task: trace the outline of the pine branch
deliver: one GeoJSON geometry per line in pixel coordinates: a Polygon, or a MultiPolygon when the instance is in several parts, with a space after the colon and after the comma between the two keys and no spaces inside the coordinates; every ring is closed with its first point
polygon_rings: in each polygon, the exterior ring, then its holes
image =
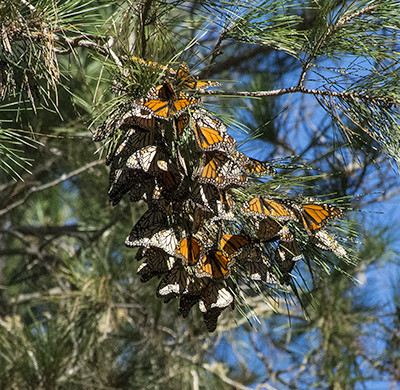
{"type": "Polygon", "coordinates": [[[81,35],[73,38],[69,38],[63,35],[51,34],[50,38],[54,41],[59,43],[64,46],[67,46],[67,49],[62,50],[55,48],[53,50],[56,54],[61,55],[66,55],[71,53],[74,48],[82,47],[87,49],[92,50],[104,56],[110,55],[107,46],[108,45],[100,45],[87,39],[89,38],[93,40],[100,41],[105,40],[105,37],[89,35],[81,35]]]}
{"type": "Polygon", "coordinates": [[[268,91],[245,92],[227,91],[222,91],[218,90],[212,91],[198,91],[199,96],[200,95],[235,96],[252,97],[260,97],[279,96],[292,93],[299,93],[340,98],[340,99],[352,101],[356,99],[364,100],[375,104],[392,105],[396,105],[400,103],[400,99],[393,98],[389,97],[373,96],[354,91],[346,92],[347,91],[340,92],[325,90],[309,89],[301,85],[292,87],[268,91]]]}
{"type": "Polygon", "coordinates": [[[67,174],[63,174],[57,179],[39,186],[35,186],[30,188],[22,199],[18,201],[11,204],[5,208],[0,211],[0,216],[4,215],[13,209],[21,205],[33,194],[47,189],[56,186],[61,183],[95,166],[104,164],[105,160],[97,160],[89,163],[67,174]]]}
{"type": "Polygon", "coordinates": [[[325,32],[318,40],[316,46],[312,48],[312,53],[309,55],[302,68],[302,72],[299,78],[298,86],[302,86],[304,83],[308,70],[309,70],[313,60],[315,59],[320,52],[323,46],[326,45],[329,40],[334,34],[338,28],[355,19],[363,15],[371,14],[376,7],[377,6],[367,6],[356,13],[348,15],[344,14],[339,17],[336,23],[329,25],[325,32]]]}

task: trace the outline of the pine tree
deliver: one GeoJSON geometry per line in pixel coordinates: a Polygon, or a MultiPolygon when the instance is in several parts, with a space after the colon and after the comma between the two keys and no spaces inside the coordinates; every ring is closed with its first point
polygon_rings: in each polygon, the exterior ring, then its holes
{"type": "Polygon", "coordinates": [[[266,182],[263,190],[295,188],[303,196],[343,198],[356,210],[396,196],[397,175],[392,168],[398,162],[398,28],[400,13],[398,1],[290,1],[206,2],[160,1],[123,2],[117,7],[112,1],[60,2],[13,0],[1,6],[0,90],[2,99],[1,130],[0,239],[0,387],[42,389],[67,388],[251,388],[301,388],[318,387],[344,389],[381,380],[398,383],[396,344],[397,307],[395,297],[387,310],[368,303],[368,289],[353,282],[396,257],[389,240],[394,230],[370,231],[362,213],[348,212],[349,219],[358,220],[363,246],[349,234],[356,229],[344,224],[342,233],[348,240],[350,262],[340,262],[330,253],[311,269],[313,253],[306,254],[294,273],[296,283],[282,293],[261,295],[254,284],[242,286],[236,311],[222,313],[215,333],[207,333],[198,310],[185,319],[177,316],[177,302],[164,303],[154,295],[158,281],[140,282],[133,250],[122,245],[125,237],[144,210],[143,205],[122,200],[114,209],[107,201],[108,176],[102,147],[91,139],[101,123],[124,103],[121,88],[130,96],[140,96],[162,80],[159,65],[177,70],[183,60],[200,79],[218,80],[222,87],[195,92],[219,118],[237,132],[229,133],[243,143],[240,150],[260,160],[270,161],[283,176],[266,182]],[[387,342],[387,348],[366,348],[369,343],[376,344],[379,332],[387,342]]]}

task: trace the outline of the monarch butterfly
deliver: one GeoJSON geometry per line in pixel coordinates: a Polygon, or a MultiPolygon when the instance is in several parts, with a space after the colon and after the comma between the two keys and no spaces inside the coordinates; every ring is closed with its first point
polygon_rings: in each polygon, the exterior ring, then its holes
{"type": "Polygon", "coordinates": [[[172,268],[163,278],[159,284],[157,294],[159,297],[163,297],[166,302],[178,295],[190,294],[194,291],[198,290],[199,284],[194,275],[188,273],[185,267],[180,262],[176,262],[172,268]]]}
{"type": "Polygon", "coordinates": [[[222,312],[225,309],[230,305],[233,304],[233,297],[231,293],[227,290],[223,284],[214,282],[209,284],[203,289],[199,303],[199,307],[201,312],[202,312],[206,327],[209,332],[212,332],[216,329],[218,317],[222,312]]]}
{"type": "Polygon", "coordinates": [[[134,170],[141,170],[147,173],[154,175],[160,174],[163,171],[168,171],[168,167],[171,163],[167,155],[162,151],[160,147],[155,145],[151,145],[143,148],[137,151],[130,156],[127,160],[126,164],[127,168],[134,170]]]}
{"type": "Polygon", "coordinates": [[[109,140],[106,144],[106,165],[110,165],[113,160],[125,149],[128,143],[129,138],[135,133],[135,129],[131,129],[127,134],[123,134],[121,131],[114,136],[113,139],[109,140]]]}
{"type": "Polygon", "coordinates": [[[272,266],[262,261],[248,261],[246,265],[247,265],[247,269],[249,276],[252,280],[258,281],[262,281],[269,284],[276,284],[277,280],[273,272],[272,266]]]}
{"type": "MultiPolygon", "coordinates": [[[[185,318],[187,317],[192,307],[199,302],[200,298],[201,297],[197,294],[187,294],[181,296],[179,305],[178,314],[185,318]]],[[[203,279],[199,279],[197,280],[201,280],[203,279]]]]}
{"type": "Polygon", "coordinates": [[[281,237],[277,248],[275,254],[275,261],[278,267],[280,275],[280,283],[290,284],[290,273],[293,269],[296,263],[301,257],[301,252],[299,247],[297,241],[294,236],[286,226],[286,228],[284,233],[281,237]]]}
{"type": "Polygon", "coordinates": [[[203,250],[203,245],[195,238],[190,236],[182,239],[176,250],[177,256],[181,258],[190,266],[194,265],[199,261],[201,251],[203,250]]]}
{"type": "Polygon", "coordinates": [[[158,248],[150,248],[145,250],[145,262],[140,265],[136,273],[141,276],[140,277],[141,282],[145,283],[155,276],[161,275],[171,270],[175,262],[175,258],[167,255],[164,251],[158,248]]]}
{"type": "Polygon", "coordinates": [[[158,70],[158,69],[166,72],[172,75],[176,75],[176,71],[174,69],[167,66],[158,64],[157,62],[147,61],[141,58],[134,56],[132,56],[131,59],[132,60],[139,63],[140,64],[146,66],[151,67],[158,70]]]}
{"type": "Polygon", "coordinates": [[[158,125],[157,119],[149,112],[135,105],[122,119],[120,125],[121,130],[125,130],[130,128],[136,126],[142,129],[151,131],[157,129],[158,125]]]}
{"type": "Polygon", "coordinates": [[[280,202],[274,200],[268,199],[261,197],[256,197],[244,203],[242,209],[243,213],[262,218],[268,218],[272,217],[277,219],[279,221],[285,221],[291,219],[297,220],[297,218],[293,211],[280,202]]]}
{"type": "Polygon", "coordinates": [[[224,254],[221,250],[212,249],[205,254],[201,259],[196,269],[196,276],[200,277],[208,277],[214,279],[220,279],[228,276],[231,267],[233,263],[233,259],[228,255],[224,254]]]}
{"type": "Polygon", "coordinates": [[[161,170],[158,179],[157,177],[157,182],[160,186],[160,191],[164,198],[171,200],[176,199],[176,192],[180,186],[184,177],[182,173],[178,171],[177,167],[172,163],[170,162],[166,164],[166,169],[161,170]]]}
{"type": "Polygon", "coordinates": [[[198,181],[202,183],[215,185],[219,189],[223,189],[227,187],[235,185],[242,186],[246,186],[248,183],[248,178],[239,165],[227,155],[221,152],[207,153],[203,161],[193,174],[193,178],[197,178],[198,181]]]}
{"type": "Polygon", "coordinates": [[[129,247],[141,246],[150,247],[151,240],[153,236],[161,231],[165,228],[168,222],[167,216],[165,211],[161,208],[156,207],[152,207],[147,210],[137,222],[133,228],[130,234],[125,241],[125,245],[129,247]]]}
{"type": "MultiPolygon", "coordinates": [[[[165,101],[175,100],[177,99],[177,95],[172,85],[168,79],[165,79],[162,85],[159,85],[155,87],[155,93],[160,100],[165,101]]],[[[151,90],[150,92],[151,96],[153,94],[153,90],[151,90]]]]}
{"type": "Polygon", "coordinates": [[[155,96],[151,96],[148,98],[140,100],[137,104],[139,108],[149,111],[154,117],[166,120],[168,120],[177,113],[187,109],[196,105],[198,101],[196,98],[192,98],[182,92],[176,94],[168,80],[166,80],[163,85],[156,88],[157,98],[155,96]]]}
{"type": "Polygon", "coordinates": [[[142,246],[148,248],[153,247],[161,249],[166,253],[172,256],[176,255],[176,249],[178,242],[174,231],[171,227],[170,229],[158,230],[152,234],[146,234],[138,239],[133,239],[132,232],[125,242],[126,245],[131,247],[142,246]]]}
{"type": "Polygon", "coordinates": [[[339,256],[346,257],[347,253],[344,247],[339,244],[332,236],[328,234],[325,230],[322,229],[315,232],[315,234],[311,237],[309,241],[317,246],[323,250],[330,251],[334,253],[339,256]]]}
{"type": "Polygon", "coordinates": [[[204,111],[199,110],[192,113],[192,127],[194,131],[195,139],[199,148],[204,151],[223,151],[229,154],[237,149],[237,144],[234,138],[227,134],[227,130],[223,123],[211,117],[204,111]]]}
{"type": "Polygon", "coordinates": [[[111,151],[107,160],[106,159],[106,164],[112,163],[111,170],[117,168],[121,168],[126,162],[129,156],[138,150],[142,148],[150,145],[154,143],[156,137],[155,132],[145,130],[135,129],[130,129],[125,135],[115,142],[114,150],[111,151]]]}
{"type": "Polygon", "coordinates": [[[214,186],[206,184],[202,184],[197,181],[195,181],[191,189],[190,196],[191,200],[198,206],[202,208],[207,211],[216,212],[216,202],[219,196],[219,192],[214,186]]]}
{"type": "Polygon", "coordinates": [[[222,251],[231,256],[233,256],[238,255],[243,248],[244,247],[248,245],[253,243],[253,241],[250,237],[243,235],[223,234],[220,240],[220,247],[222,251]]]}
{"type": "Polygon", "coordinates": [[[121,104],[115,109],[99,127],[96,131],[92,138],[95,142],[104,140],[106,138],[112,135],[119,124],[119,120],[126,110],[125,106],[121,104]]]}
{"type": "Polygon", "coordinates": [[[123,169],[119,169],[110,172],[110,183],[108,193],[109,198],[113,205],[114,206],[119,203],[125,194],[129,192],[130,194],[130,199],[132,202],[141,200],[145,194],[153,193],[155,185],[154,178],[140,171],[134,171],[124,168],[123,169]]]}
{"type": "Polygon", "coordinates": [[[224,191],[220,191],[219,198],[216,202],[216,206],[213,210],[214,216],[210,217],[210,222],[213,222],[223,220],[227,220],[231,221],[235,220],[234,210],[235,208],[235,203],[231,196],[224,191]]]}
{"type": "Polygon", "coordinates": [[[259,176],[272,175],[276,173],[275,169],[267,164],[258,160],[251,158],[240,152],[237,151],[233,153],[232,157],[235,158],[246,172],[247,173],[252,175],[259,176]]]}
{"type": "Polygon", "coordinates": [[[180,300],[179,309],[178,313],[185,318],[189,313],[192,307],[197,303],[198,303],[204,290],[209,283],[211,283],[210,279],[198,278],[194,276],[191,282],[188,287],[187,291],[184,292],[184,295],[181,295],[180,300]]]}
{"type": "Polygon", "coordinates": [[[185,113],[174,118],[173,123],[174,130],[175,128],[175,133],[176,137],[180,136],[188,125],[190,121],[189,115],[185,113]]]}
{"type": "Polygon", "coordinates": [[[256,221],[256,235],[259,239],[264,241],[268,241],[276,239],[276,238],[281,231],[284,226],[282,223],[272,218],[267,217],[259,221],[256,221]]]}
{"type": "Polygon", "coordinates": [[[289,260],[295,262],[301,259],[301,251],[293,233],[285,226],[285,229],[283,229],[283,233],[280,238],[275,258],[281,261],[289,260]]]}
{"type": "Polygon", "coordinates": [[[177,89],[188,89],[192,90],[205,89],[212,87],[219,86],[219,83],[214,81],[199,81],[189,73],[189,69],[186,63],[182,63],[179,67],[176,76],[176,85],[177,89]]]}
{"type": "Polygon", "coordinates": [[[326,226],[329,221],[335,218],[339,218],[344,214],[342,210],[335,206],[328,204],[303,204],[300,209],[300,213],[302,221],[307,232],[310,235],[321,229],[326,226]]]}

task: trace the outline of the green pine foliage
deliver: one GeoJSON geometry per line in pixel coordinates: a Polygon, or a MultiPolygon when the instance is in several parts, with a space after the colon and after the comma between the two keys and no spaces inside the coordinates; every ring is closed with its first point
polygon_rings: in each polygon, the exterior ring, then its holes
{"type": "MultiPolygon", "coordinates": [[[[352,211],[397,197],[398,177],[392,167],[399,161],[398,70],[400,8],[398,1],[358,0],[199,2],[148,0],[142,2],[11,0],[0,6],[0,388],[21,389],[155,389],[264,388],[271,389],[312,388],[350,389],[378,381],[398,385],[398,289],[388,292],[380,278],[391,272],[391,285],[397,286],[396,230],[397,226],[378,228],[373,221],[378,215],[352,211]],[[253,281],[239,281],[236,310],[222,313],[215,333],[208,334],[198,311],[193,310],[187,319],[179,318],[175,299],[166,304],[155,296],[158,280],[141,284],[134,250],[123,247],[123,240],[145,209],[144,204],[124,201],[112,208],[107,199],[108,175],[103,147],[91,139],[99,124],[126,99],[141,97],[166,74],[132,60],[132,56],[175,68],[184,60],[199,77],[220,81],[221,88],[197,92],[209,109],[231,126],[245,153],[272,162],[280,174],[261,185],[233,191],[240,204],[248,197],[279,191],[287,196],[319,197],[349,208],[347,224],[338,224],[336,232],[349,249],[346,262],[326,252],[308,250],[293,273],[293,284],[276,291],[253,281]]],[[[299,241],[306,245],[308,236],[296,230],[299,241]]]]}

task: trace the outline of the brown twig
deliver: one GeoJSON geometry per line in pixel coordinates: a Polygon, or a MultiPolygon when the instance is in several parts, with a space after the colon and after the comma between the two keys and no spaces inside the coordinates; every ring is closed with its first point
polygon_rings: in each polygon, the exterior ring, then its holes
{"type": "Polygon", "coordinates": [[[93,50],[105,56],[109,54],[109,52],[106,47],[98,44],[89,40],[88,39],[104,40],[104,37],[100,37],[84,35],[78,36],[73,38],[69,38],[62,35],[51,34],[51,39],[56,42],[63,45],[67,46],[69,48],[62,50],[55,48],[53,49],[55,53],[59,55],[63,55],[70,54],[74,48],[80,47],[84,47],[88,49],[93,50]]]}
{"type": "Polygon", "coordinates": [[[336,97],[345,100],[353,100],[357,99],[369,101],[374,103],[389,104],[400,104],[398,100],[385,97],[372,96],[353,91],[347,92],[339,92],[327,90],[308,89],[303,86],[293,86],[295,87],[284,88],[275,90],[265,91],[246,92],[224,91],[217,90],[213,91],[199,91],[198,94],[201,95],[235,96],[252,97],[258,97],[279,96],[292,93],[297,93],[310,94],[320,96],[336,97]]]}

